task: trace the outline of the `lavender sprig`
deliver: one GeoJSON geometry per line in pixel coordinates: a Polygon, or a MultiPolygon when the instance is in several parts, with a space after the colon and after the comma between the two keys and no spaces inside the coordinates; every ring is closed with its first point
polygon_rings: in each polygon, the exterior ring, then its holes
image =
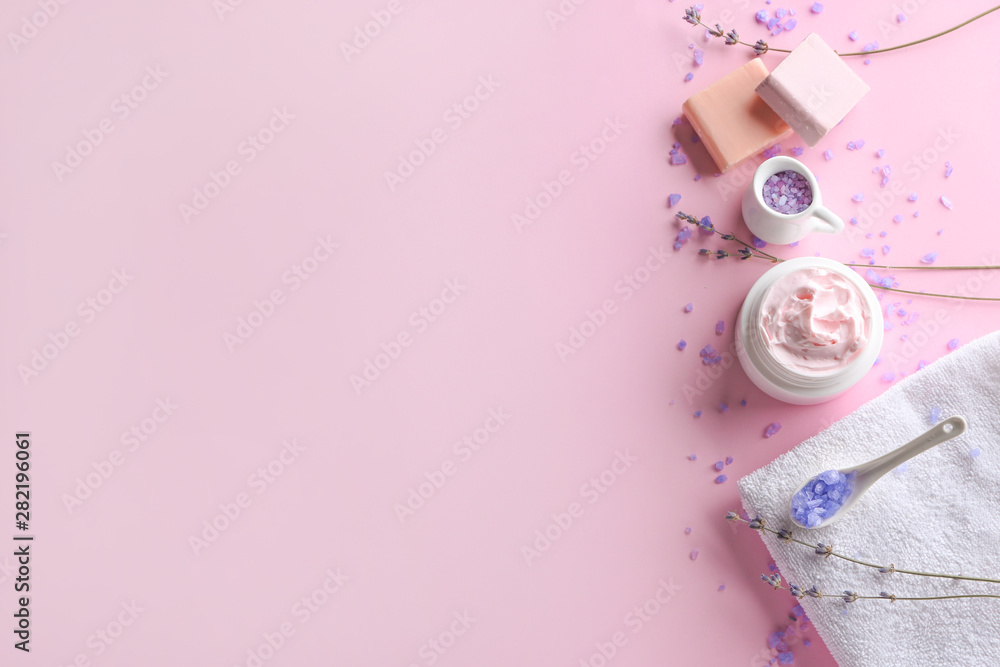
{"type": "Polygon", "coordinates": [[[799,586],[789,583],[788,587],[782,586],[780,576],[776,574],[769,576],[761,574],[761,579],[767,582],[775,590],[787,590],[795,597],[799,599],[806,597],[834,599],[841,599],[846,603],[853,603],[859,600],[886,600],[893,602],[898,600],[909,601],[919,601],[970,598],[1000,598],[1000,595],[990,594],[967,594],[917,597],[899,596],[882,591],[877,596],[869,595],[861,595],[852,591],[845,591],[840,595],[823,594],[814,586],[807,590],[803,590],[799,586]]]}
{"type": "MultiPolygon", "coordinates": [[[[704,27],[714,37],[724,37],[726,45],[740,44],[752,48],[756,55],[760,56],[769,51],[791,53],[790,50],[771,47],[763,40],[759,40],[754,44],[740,41],[735,30],[726,33],[718,23],[713,29],[701,22],[700,12],[693,6],[685,10],[684,20],[691,24],[704,27]]],[[[1000,4],[950,28],[930,36],[892,47],[845,53],[838,53],[841,57],[862,56],[893,51],[923,43],[950,33],[983,17],[999,9],[1000,4]]]]}
{"type": "Polygon", "coordinates": [[[901,569],[892,564],[886,566],[867,562],[846,556],[835,551],[832,545],[821,543],[814,544],[795,538],[792,532],[784,529],[778,530],[768,527],[764,518],[758,517],[748,520],[743,518],[735,512],[731,511],[726,514],[725,518],[731,522],[739,521],[747,524],[751,529],[768,532],[787,542],[794,542],[814,550],[817,555],[821,555],[825,558],[832,556],[867,567],[878,569],[880,573],[898,573],[921,576],[983,582],[1000,584],[1000,579],[931,573],[901,569]]]}
{"type": "MultiPolygon", "coordinates": [[[[707,217],[700,220],[694,216],[679,211],[675,216],[683,222],[693,224],[706,231],[710,231],[721,236],[723,240],[734,241],[742,245],[750,254],[744,253],[742,249],[738,252],[742,260],[754,257],[765,259],[775,264],[786,260],[766,252],[746,242],[732,234],[722,232],[714,227],[711,222],[705,223],[707,217]]],[[[948,294],[909,290],[887,286],[877,283],[868,283],[872,288],[887,291],[914,295],[931,297],[994,302],[1000,301],[1000,297],[983,297],[955,294],[948,294]]],[[[1000,269],[1000,265],[960,266],[899,266],[895,267],[879,265],[860,265],[852,263],[846,265],[856,268],[913,269],[928,270],[968,270],[972,269],[983,270],[1000,269]]],[[[712,251],[707,249],[700,249],[698,254],[714,256],[719,259],[738,256],[723,250],[712,251]]]]}

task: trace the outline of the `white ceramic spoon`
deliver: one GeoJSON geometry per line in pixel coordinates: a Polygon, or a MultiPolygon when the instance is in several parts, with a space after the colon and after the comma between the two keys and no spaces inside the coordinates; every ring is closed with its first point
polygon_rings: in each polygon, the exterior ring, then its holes
{"type": "MultiPolygon", "coordinates": [[[[945,442],[963,433],[967,427],[967,423],[962,416],[954,416],[944,420],[908,443],[876,459],[861,465],[841,469],[837,471],[849,477],[852,472],[857,472],[853,490],[839,509],[812,528],[819,528],[829,525],[845,514],[872,485],[885,474],[915,456],[937,445],[945,442]]],[[[815,483],[816,475],[797,488],[793,496],[811,483],[815,483]]],[[[804,528],[811,528],[798,522],[792,514],[790,502],[790,513],[793,523],[804,528]]]]}

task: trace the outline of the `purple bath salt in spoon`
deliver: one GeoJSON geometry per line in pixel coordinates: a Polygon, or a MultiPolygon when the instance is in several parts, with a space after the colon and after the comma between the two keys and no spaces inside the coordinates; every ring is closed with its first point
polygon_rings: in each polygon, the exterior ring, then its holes
{"type": "Polygon", "coordinates": [[[967,424],[962,416],[953,416],[941,422],[903,446],[867,463],[838,470],[827,470],[813,477],[800,486],[792,497],[790,505],[790,516],[793,522],[803,528],[811,529],[826,526],[844,515],[857,500],[882,476],[911,458],[937,445],[947,441],[965,432],[967,424]]]}

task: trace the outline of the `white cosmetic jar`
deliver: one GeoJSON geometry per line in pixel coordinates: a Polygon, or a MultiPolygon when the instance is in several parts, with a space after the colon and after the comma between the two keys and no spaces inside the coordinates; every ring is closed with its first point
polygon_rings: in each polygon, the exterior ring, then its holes
{"type": "Polygon", "coordinates": [[[870,370],[880,352],[884,333],[884,323],[880,304],[873,290],[854,270],[843,264],[826,258],[803,257],[782,262],[769,270],[751,287],[738,316],[735,336],[737,355],[741,365],[753,383],[770,396],[787,403],[803,405],[818,404],[835,398],[855,384],[870,370]],[[802,269],[823,269],[842,277],[855,287],[869,314],[870,328],[868,338],[861,350],[847,362],[833,369],[818,371],[798,369],[784,363],[773,352],[762,325],[762,308],[769,291],[781,279],[802,269]]]}

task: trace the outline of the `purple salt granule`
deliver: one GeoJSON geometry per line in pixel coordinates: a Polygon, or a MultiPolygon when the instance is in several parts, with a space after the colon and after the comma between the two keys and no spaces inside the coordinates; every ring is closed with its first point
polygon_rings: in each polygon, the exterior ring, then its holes
{"type": "Polygon", "coordinates": [[[874,257],[875,253],[874,249],[870,248],[863,248],[860,253],[862,257],[870,258],[874,257]]]}
{"type": "Polygon", "coordinates": [[[783,665],[790,665],[794,664],[794,654],[790,651],[785,651],[777,654],[778,664],[783,665]]]}
{"type": "Polygon", "coordinates": [[[720,592],[724,591],[726,589],[726,585],[723,584],[718,587],[717,591],[720,592]]]}
{"type": "Polygon", "coordinates": [[[797,19],[789,19],[784,26],[784,31],[790,31],[794,29],[797,25],[797,19]]]}
{"type": "Polygon", "coordinates": [[[945,163],[945,172],[944,174],[945,178],[949,178],[953,171],[953,168],[948,160],[945,163]]]}
{"type": "Polygon", "coordinates": [[[671,207],[675,206],[681,199],[681,195],[675,193],[669,195],[668,202],[668,206],[671,207]]]}
{"type": "Polygon", "coordinates": [[[725,403],[720,403],[718,408],[720,413],[724,413],[723,414],[727,413],[729,409],[729,405],[725,403]]]}
{"type": "MultiPolygon", "coordinates": [[[[693,80],[694,76],[692,72],[689,72],[685,75],[684,80],[685,82],[689,82],[693,80]]],[[[677,163],[676,162],[673,164],[683,164],[683,162],[677,163]]]]}
{"type": "Polygon", "coordinates": [[[854,470],[848,476],[836,470],[827,470],[812,478],[793,496],[791,504],[791,516],[800,525],[810,528],[816,528],[834,515],[845,503],[853,492],[857,474],[854,470]]]}
{"type": "Polygon", "coordinates": [[[694,418],[700,418],[702,415],[702,411],[700,410],[696,410],[693,414],[694,418]]]}
{"type": "Polygon", "coordinates": [[[908,200],[912,202],[914,202],[918,200],[918,196],[916,192],[909,194],[908,200]]]}
{"type": "Polygon", "coordinates": [[[925,264],[933,264],[937,257],[937,252],[931,252],[922,257],[920,261],[925,264]]]}
{"type": "Polygon", "coordinates": [[[757,23],[766,23],[769,17],[767,11],[762,9],[757,12],[755,16],[757,23]]]}
{"type": "Polygon", "coordinates": [[[755,235],[751,235],[752,243],[756,248],[761,249],[767,246],[767,243],[755,235]]]}
{"type": "Polygon", "coordinates": [[[896,19],[897,23],[901,23],[905,22],[907,18],[905,14],[901,13],[897,14],[896,19]]]}
{"type": "Polygon", "coordinates": [[[864,201],[864,197],[863,193],[856,193],[856,194],[852,196],[852,200],[859,203],[864,201]]]}
{"type": "Polygon", "coordinates": [[[720,460],[714,464],[714,467],[716,471],[722,471],[724,467],[724,462],[720,460]]]}
{"type": "Polygon", "coordinates": [[[958,348],[959,346],[959,339],[955,338],[948,341],[947,346],[950,350],[954,350],[958,348]]]}
{"type": "Polygon", "coordinates": [[[778,8],[775,13],[775,15],[778,19],[782,19],[783,18],[788,14],[788,10],[785,8],[778,8]]]}
{"type": "Polygon", "coordinates": [[[804,152],[804,148],[797,146],[792,148],[792,153],[797,156],[801,156],[804,152]]]}
{"type": "Polygon", "coordinates": [[[822,4],[818,2],[814,2],[812,6],[811,7],[811,12],[817,14],[822,12],[824,8],[822,4]]]}
{"type": "Polygon", "coordinates": [[[686,527],[684,531],[686,535],[687,534],[691,534],[692,530],[692,528],[690,527],[686,527]]]}
{"type": "Polygon", "coordinates": [[[693,53],[693,62],[695,66],[701,66],[703,63],[704,51],[700,49],[695,49],[693,53]]]}
{"type": "Polygon", "coordinates": [[[897,214],[893,216],[893,221],[897,223],[901,223],[903,220],[903,218],[901,214],[897,214]]]}
{"type": "Polygon", "coordinates": [[[833,159],[833,151],[829,149],[827,149],[824,153],[824,158],[828,161],[832,159],[833,159]]]}
{"type": "Polygon", "coordinates": [[[879,233],[880,237],[886,237],[888,233],[884,230],[879,233]]]}
{"type": "Polygon", "coordinates": [[[940,198],[940,203],[946,207],[946,208],[950,210],[953,208],[953,204],[951,200],[947,196],[943,195],[940,198]]]}
{"type": "MultiPolygon", "coordinates": [[[[687,160],[686,156],[680,153],[677,153],[670,156],[670,164],[675,166],[680,165],[686,164],[687,160]]],[[[685,80],[690,80],[689,78],[685,80]]],[[[687,76],[691,76],[690,74],[687,76]]]]}
{"type": "Polygon", "coordinates": [[[895,380],[896,376],[895,372],[887,372],[882,375],[882,381],[885,382],[890,383],[895,380]]]}
{"type": "Polygon", "coordinates": [[[786,170],[773,175],[765,181],[761,193],[764,200],[771,209],[783,214],[794,215],[806,210],[811,204],[813,200],[813,195],[808,180],[800,173],[790,170],[786,170]]]}
{"type": "Polygon", "coordinates": [[[781,428],[781,423],[775,422],[767,426],[764,432],[763,437],[770,438],[776,434],[781,428]]]}
{"type": "Polygon", "coordinates": [[[679,350],[683,350],[687,347],[687,343],[686,341],[682,339],[677,345],[677,349],[679,350]]]}
{"type": "Polygon", "coordinates": [[[690,553],[690,558],[692,561],[697,560],[699,553],[699,549],[693,549],[690,553]]]}
{"type": "Polygon", "coordinates": [[[734,458],[731,456],[727,456],[725,460],[725,465],[730,465],[734,462],[734,458]]]}
{"type": "Polygon", "coordinates": [[[723,334],[725,330],[725,324],[724,320],[719,320],[716,325],[715,330],[716,334],[719,335],[723,334]]]}
{"type": "Polygon", "coordinates": [[[695,454],[691,454],[688,456],[688,460],[693,461],[697,460],[697,455],[695,454]]]}
{"type": "Polygon", "coordinates": [[[888,255],[891,249],[892,248],[888,245],[883,245],[882,248],[883,255],[888,255]]]}
{"type": "Polygon", "coordinates": [[[969,453],[970,457],[974,459],[979,457],[981,454],[981,452],[979,448],[973,448],[969,453]]]}
{"type": "Polygon", "coordinates": [[[860,38],[856,30],[855,31],[851,31],[848,35],[849,39],[852,41],[856,41],[860,38]]]}
{"type": "Polygon", "coordinates": [[[720,475],[715,478],[715,483],[717,484],[721,484],[727,481],[728,477],[724,474],[720,475]]]}
{"type": "Polygon", "coordinates": [[[683,309],[685,313],[689,313],[693,311],[694,307],[692,303],[689,303],[684,306],[684,309],[683,309]]]}

